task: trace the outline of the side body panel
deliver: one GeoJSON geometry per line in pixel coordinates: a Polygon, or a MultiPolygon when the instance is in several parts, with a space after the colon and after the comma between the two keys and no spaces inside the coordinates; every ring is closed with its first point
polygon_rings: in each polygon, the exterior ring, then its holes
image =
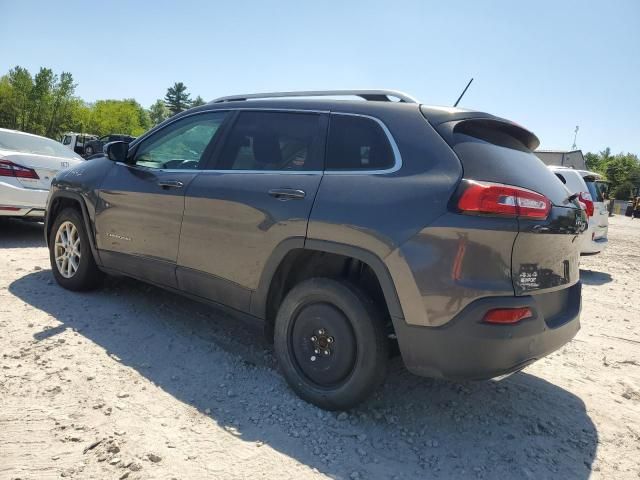
{"type": "Polygon", "coordinates": [[[219,172],[201,172],[187,189],[185,209],[178,260],[178,281],[180,288],[213,301],[224,303],[242,311],[250,311],[250,293],[257,289],[265,266],[278,245],[288,239],[299,239],[302,245],[306,234],[308,220],[317,190],[322,178],[321,173],[279,173],[219,172]],[[283,200],[270,195],[269,190],[282,188],[301,190],[305,192],[304,198],[283,200]]]}
{"type": "MultiPolygon", "coordinates": [[[[383,262],[393,280],[404,317],[413,323],[428,324],[423,306],[422,295],[417,286],[415,274],[400,247],[446,212],[448,201],[462,175],[460,162],[448,146],[423,117],[418,107],[398,109],[381,109],[375,117],[384,123],[396,143],[402,167],[393,173],[339,172],[325,172],[309,222],[308,241],[341,242],[369,252],[383,262]]],[[[438,251],[427,244],[418,264],[436,264],[438,251]]]]}
{"type": "Polygon", "coordinates": [[[397,260],[404,259],[418,291],[419,301],[405,315],[407,324],[435,327],[445,324],[470,303],[479,298],[498,296],[514,296],[511,274],[511,257],[513,245],[518,233],[518,225],[516,219],[466,216],[453,213],[446,213],[405,242],[394,256],[397,260]]]}
{"type": "Polygon", "coordinates": [[[184,195],[185,189],[198,172],[174,172],[117,164],[103,180],[99,194],[100,198],[96,210],[96,242],[105,266],[127,273],[135,274],[137,277],[172,287],[176,287],[175,270],[184,204],[184,195]],[[183,183],[183,188],[165,188],[158,183],[165,180],[179,181],[183,183]]]}

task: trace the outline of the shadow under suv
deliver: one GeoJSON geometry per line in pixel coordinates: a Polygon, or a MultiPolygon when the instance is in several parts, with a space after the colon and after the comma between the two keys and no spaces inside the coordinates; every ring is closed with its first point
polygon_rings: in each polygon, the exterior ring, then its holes
{"type": "Polygon", "coordinates": [[[62,172],[53,181],[47,206],[46,233],[53,273],[58,283],[72,291],[97,287],[104,272],[127,275],[262,319],[274,345],[281,370],[292,388],[304,399],[326,409],[346,409],[365,399],[383,379],[390,352],[398,349],[408,370],[419,375],[452,379],[486,379],[513,373],[567,343],[578,332],[581,301],[578,236],[587,228],[584,212],[553,173],[531,152],[540,142],[531,132],[509,121],[482,112],[424,106],[398,91],[297,92],[225,97],[171,118],[128,145],[118,141],[107,145],[106,156],[62,172]],[[363,100],[294,98],[346,95],[361,96],[363,100]]]}

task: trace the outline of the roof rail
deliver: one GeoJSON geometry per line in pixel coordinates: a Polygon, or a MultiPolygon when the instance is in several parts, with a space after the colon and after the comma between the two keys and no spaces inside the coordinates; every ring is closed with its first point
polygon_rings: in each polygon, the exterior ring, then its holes
{"type": "Polygon", "coordinates": [[[218,98],[208,103],[222,103],[234,101],[243,101],[252,99],[282,98],[287,97],[309,97],[332,96],[357,96],[369,101],[392,101],[391,98],[397,98],[399,102],[408,103],[419,103],[418,100],[402,92],[391,90],[374,90],[332,90],[310,91],[297,91],[281,92],[259,93],[227,96],[218,98]]]}

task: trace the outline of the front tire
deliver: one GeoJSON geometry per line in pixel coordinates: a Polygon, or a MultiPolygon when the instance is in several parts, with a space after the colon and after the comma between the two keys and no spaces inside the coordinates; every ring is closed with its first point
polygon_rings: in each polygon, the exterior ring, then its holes
{"type": "Polygon", "coordinates": [[[321,408],[329,410],[345,410],[353,407],[367,398],[384,381],[388,356],[388,343],[384,333],[382,320],[371,299],[350,283],[323,278],[312,278],[297,285],[288,293],[281,305],[275,322],[274,345],[278,362],[289,385],[301,398],[321,408]]]}
{"type": "Polygon", "coordinates": [[[49,236],[49,245],[50,259],[52,271],[57,283],[66,289],[76,291],[81,291],[93,289],[100,285],[103,279],[104,275],[98,268],[93,257],[83,218],[77,210],[72,208],[65,208],[56,217],[49,236]]]}

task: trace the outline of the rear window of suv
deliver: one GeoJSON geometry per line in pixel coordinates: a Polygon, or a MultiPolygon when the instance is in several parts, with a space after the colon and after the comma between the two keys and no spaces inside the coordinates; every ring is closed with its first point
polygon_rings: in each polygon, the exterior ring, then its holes
{"type": "Polygon", "coordinates": [[[475,180],[520,186],[545,195],[554,205],[564,205],[569,193],[563,184],[525,144],[527,132],[512,124],[491,120],[477,119],[442,124],[439,128],[444,129],[453,124],[452,146],[462,164],[465,178],[475,180]]]}
{"type": "Polygon", "coordinates": [[[593,201],[596,202],[603,202],[604,199],[602,195],[601,189],[597,185],[595,180],[591,180],[587,177],[588,178],[584,178],[585,182],[593,201]]]}
{"type": "Polygon", "coordinates": [[[334,114],[331,117],[327,149],[326,170],[384,170],[393,167],[395,163],[394,154],[386,134],[378,122],[370,118],[357,116],[334,114]]]}

